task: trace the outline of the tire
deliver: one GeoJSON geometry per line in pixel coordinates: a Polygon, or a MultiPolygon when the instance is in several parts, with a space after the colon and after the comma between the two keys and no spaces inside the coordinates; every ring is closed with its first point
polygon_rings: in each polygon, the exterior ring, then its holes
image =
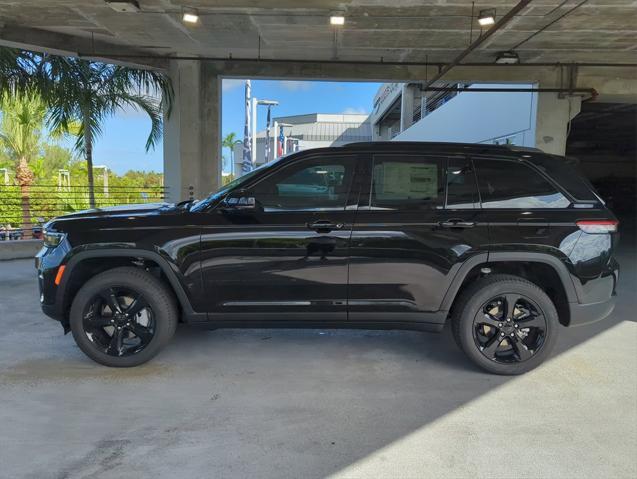
{"type": "Polygon", "coordinates": [[[156,355],[168,342],[174,334],[178,320],[177,308],[173,294],[159,279],[146,271],[135,267],[118,267],[99,274],[91,279],[79,290],[72,303],[70,314],[70,326],[76,344],[89,357],[100,364],[111,367],[132,367],[145,363],[156,355]]]}
{"type": "Polygon", "coordinates": [[[474,363],[490,373],[505,375],[518,375],[531,370],[543,362],[550,354],[556,342],[559,326],[558,315],[554,304],[544,291],[535,284],[520,277],[509,275],[493,275],[478,280],[464,291],[454,305],[451,319],[453,335],[457,344],[474,363]]]}

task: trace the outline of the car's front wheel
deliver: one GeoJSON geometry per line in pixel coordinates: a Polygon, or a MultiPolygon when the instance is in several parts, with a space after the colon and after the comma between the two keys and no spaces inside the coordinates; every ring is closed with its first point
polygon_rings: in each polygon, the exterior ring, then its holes
{"type": "Polygon", "coordinates": [[[521,374],[534,368],[548,357],[555,343],[559,326],[558,315],[554,304],[544,291],[535,284],[517,276],[507,275],[492,275],[479,280],[463,292],[454,308],[452,319],[452,327],[455,340],[468,357],[476,364],[489,372],[505,375],[521,374]]]}
{"type": "Polygon", "coordinates": [[[128,367],[140,365],[155,356],[174,334],[177,322],[177,310],[173,296],[161,281],[147,271],[132,267],[118,267],[104,272],[92,278],[79,290],[73,301],[70,314],[70,325],[73,336],[77,344],[86,355],[100,364],[113,367],[128,367]]]}

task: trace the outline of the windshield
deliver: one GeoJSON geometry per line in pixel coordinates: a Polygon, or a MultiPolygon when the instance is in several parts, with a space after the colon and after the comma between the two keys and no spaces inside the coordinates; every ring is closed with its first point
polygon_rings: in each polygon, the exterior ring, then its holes
{"type": "Polygon", "coordinates": [[[204,199],[194,203],[190,211],[199,211],[204,209],[209,205],[225,195],[232,190],[237,188],[246,183],[255,176],[277,164],[284,156],[271,162],[262,164],[253,170],[235,179],[223,186],[217,191],[211,194],[204,199]]]}

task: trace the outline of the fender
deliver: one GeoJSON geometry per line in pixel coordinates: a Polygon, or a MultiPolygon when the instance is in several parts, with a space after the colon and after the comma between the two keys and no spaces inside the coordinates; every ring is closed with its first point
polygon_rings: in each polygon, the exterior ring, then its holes
{"type": "Polygon", "coordinates": [[[557,257],[547,253],[529,252],[491,252],[489,255],[489,263],[498,262],[513,262],[517,261],[541,263],[549,265],[557,272],[565,291],[568,303],[576,303],[580,301],[571,275],[565,263],[557,257]]]}
{"type": "Polygon", "coordinates": [[[452,305],[462,284],[469,273],[472,269],[481,264],[486,264],[488,261],[489,254],[485,252],[475,255],[460,265],[450,284],[439,308],[440,311],[450,311],[452,305]]]}
{"type": "Polygon", "coordinates": [[[186,322],[193,322],[206,321],[207,317],[206,313],[200,313],[193,310],[189,299],[183,286],[174,270],[169,262],[158,253],[147,250],[132,248],[100,248],[82,251],[72,255],[66,265],[66,269],[56,295],[56,304],[59,309],[57,312],[59,317],[63,317],[66,308],[66,304],[64,300],[68,281],[72,276],[73,271],[82,261],[93,258],[140,258],[152,261],[157,264],[165,275],[169,282],[172,290],[176,296],[183,313],[183,320],[186,322]]]}
{"type": "Polygon", "coordinates": [[[455,299],[460,288],[470,271],[477,266],[481,264],[487,266],[492,263],[503,262],[530,262],[547,264],[555,270],[559,277],[566,293],[568,303],[578,303],[578,296],[572,278],[565,264],[558,258],[549,254],[533,252],[490,252],[476,255],[462,264],[451,283],[444,297],[440,307],[440,311],[449,311],[455,299]]]}

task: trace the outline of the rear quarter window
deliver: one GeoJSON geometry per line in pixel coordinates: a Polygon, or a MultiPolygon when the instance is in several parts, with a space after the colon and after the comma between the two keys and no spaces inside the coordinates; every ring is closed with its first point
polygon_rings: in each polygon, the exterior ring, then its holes
{"type": "Polygon", "coordinates": [[[507,160],[476,159],[475,165],[483,208],[545,209],[550,208],[565,208],[570,206],[570,200],[563,195],[556,187],[536,171],[523,163],[507,160]]]}

